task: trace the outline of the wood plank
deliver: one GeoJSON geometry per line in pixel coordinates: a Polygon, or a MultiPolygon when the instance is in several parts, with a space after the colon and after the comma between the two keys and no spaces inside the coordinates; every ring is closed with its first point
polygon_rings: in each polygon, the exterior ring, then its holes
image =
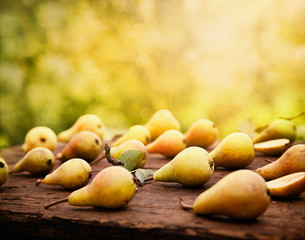
{"type": "MultiPolygon", "coordinates": [[[[293,239],[305,239],[305,191],[297,198],[290,200],[272,199],[272,202],[266,212],[256,220],[248,221],[233,220],[229,218],[216,216],[210,217],[196,215],[191,211],[181,209],[178,199],[183,198],[186,203],[192,203],[199,194],[213,185],[231,171],[223,169],[216,169],[210,181],[201,188],[187,188],[177,183],[163,183],[151,181],[146,183],[143,187],[138,187],[136,194],[128,206],[117,210],[113,210],[91,207],[77,207],[64,203],[54,206],[47,210],[43,207],[49,203],[67,196],[71,191],[58,186],[51,186],[42,184],[36,186],[37,177],[32,176],[27,172],[10,175],[7,181],[0,189],[0,225],[1,239],[14,239],[18,237],[36,239],[90,239],[182,239],[293,239]]],[[[0,151],[11,169],[14,165],[23,155],[20,145],[0,151]]],[[[158,154],[150,154],[145,168],[157,170],[170,160],[158,154]]],[[[267,164],[266,157],[257,154],[256,158],[246,169],[253,169],[267,164]]],[[[93,166],[93,177],[101,170],[111,164],[104,160],[93,166]]],[[[61,150],[64,145],[61,142],[55,151],[55,154],[61,150]]],[[[272,160],[276,159],[267,157],[272,160]]]]}

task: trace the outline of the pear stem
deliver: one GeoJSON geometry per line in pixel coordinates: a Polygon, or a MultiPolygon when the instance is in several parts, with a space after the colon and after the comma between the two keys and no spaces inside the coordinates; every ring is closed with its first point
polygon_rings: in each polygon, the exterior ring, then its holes
{"type": "Polygon", "coordinates": [[[279,118],[287,120],[293,120],[299,117],[300,117],[305,114],[305,112],[302,112],[294,116],[290,117],[279,117],[279,118]]]}
{"type": "Polygon", "coordinates": [[[102,156],[101,157],[96,159],[89,163],[90,167],[91,166],[98,162],[106,157],[105,155],[105,151],[104,151],[102,156]]]}
{"type": "Polygon", "coordinates": [[[112,148],[107,144],[105,144],[105,155],[109,163],[110,163],[115,166],[121,165],[124,166],[124,162],[121,161],[112,157],[110,154],[110,150],[112,148]]]}
{"type": "Polygon", "coordinates": [[[68,202],[68,197],[61,199],[49,204],[43,207],[46,209],[47,209],[52,206],[60,203],[67,202],[68,202]]]}
{"type": "Polygon", "coordinates": [[[184,200],[180,198],[179,200],[180,204],[181,207],[186,210],[192,210],[193,209],[193,205],[186,204],[182,201],[184,200]]]}
{"type": "Polygon", "coordinates": [[[36,187],[37,186],[44,180],[42,179],[38,179],[36,183],[36,187]]]}

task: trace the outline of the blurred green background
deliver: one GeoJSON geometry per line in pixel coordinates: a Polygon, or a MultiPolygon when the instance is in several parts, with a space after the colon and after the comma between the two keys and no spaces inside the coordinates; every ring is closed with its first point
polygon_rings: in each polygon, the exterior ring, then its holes
{"type": "MultiPolygon", "coordinates": [[[[25,135],[32,127],[40,125],[49,126],[57,133],[71,126],[80,115],[87,113],[94,113],[101,117],[107,128],[106,139],[134,124],[144,124],[155,111],[164,108],[169,109],[180,122],[184,132],[191,123],[200,118],[207,118],[214,121],[219,130],[220,138],[237,129],[249,118],[257,126],[265,125],[279,116],[290,117],[305,111],[305,0],[250,0],[246,1],[236,0],[119,0],[55,1],[21,0],[7,1],[1,0],[0,25],[1,37],[0,47],[1,52],[0,79],[1,83],[0,116],[0,146],[6,146],[22,143],[25,135]]],[[[304,124],[304,116],[295,121],[297,125],[304,124]]]]}

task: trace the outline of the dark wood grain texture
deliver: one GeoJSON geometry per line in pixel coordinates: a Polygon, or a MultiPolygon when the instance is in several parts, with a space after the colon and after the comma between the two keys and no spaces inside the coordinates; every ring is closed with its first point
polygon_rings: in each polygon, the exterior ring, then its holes
{"type": "MultiPolygon", "coordinates": [[[[138,187],[136,194],[128,206],[117,210],[113,210],[91,207],[75,207],[65,203],[54,206],[47,210],[43,207],[49,203],[68,196],[71,191],[58,186],[42,185],[36,186],[37,177],[32,176],[27,172],[10,175],[7,181],[0,189],[0,233],[1,239],[29,238],[34,239],[166,239],[288,239],[305,239],[305,191],[297,198],[289,200],[273,199],[269,207],[263,215],[252,221],[239,221],[217,216],[209,217],[196,215],[191,211],[184,211],[179,204],[179,198],[183,198],[185,202],[191,204],[199,194],[213,185],[231,171],[223,169],[216,169],[210,181],[201,188],[187,188],[177,183],[162,183],[151,181],[145,183],[143,187],[138,187]]],[[[21,159],[24,154],[19,146],[1,150],[2,156],[7,162],[11,170],[17,161],[21,159]]],[[[156,154],[151,154],[145,167],[155,171],[170,160],[156,154]]],[[[246,168],[253,170],[268,163],[265,159],[275,160],[275,158],[261,156],[257,154],[256,159],[246,168]]],[[[105,159],[93,166],[93,178],[100,170],[111,165],[105,159]]],[[[55,154],[61,150],[64,145],[60,143],[55,151],[55,154]]],[[[56,167],[60,164],[56,162],[56,167]]]]}

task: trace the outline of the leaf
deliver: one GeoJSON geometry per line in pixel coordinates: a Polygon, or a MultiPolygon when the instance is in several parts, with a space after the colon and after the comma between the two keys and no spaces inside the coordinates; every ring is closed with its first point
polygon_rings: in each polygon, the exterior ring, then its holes
{"type": "Polygon", "coordinates": [[[150,169],[137,169],[135,173],[135,175],[137,178],[141,183],[143,186],[145,179],[146,181],[148,177],[153,175],[154,173],[154,171],[150,169]]]}
{"type": "Polygon", "coordinates": [[[144,152],[139,150],[129,150],[125,152],[119,157],[120,162],[121,161],[124,162],[124,168],[125,168],[130,171],[132,171],[135,167],[139,160],[144,157],[144,152]]]}
{"type": "Polygon", "coordinates": [[[244,133],[245,133],[251,137],[253,137],[258,133],[256,133],[254,124],[251,119],[247,119],[243,121],[239,124],[238,130],[244,133]]]}

